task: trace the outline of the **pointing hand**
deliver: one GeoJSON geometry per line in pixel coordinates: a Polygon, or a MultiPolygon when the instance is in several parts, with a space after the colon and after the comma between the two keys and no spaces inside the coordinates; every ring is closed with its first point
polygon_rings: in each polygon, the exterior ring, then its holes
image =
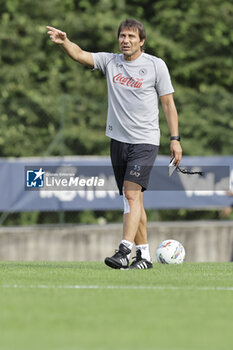
{"type": "Polygon", "coordinates": [[[63,44],[66,39],[67,39],[67,35],[66,33],[61,31],[61,30],[54,28],[55,27],[46,26],[46,27],[48,30],[47,34],[51,36],[50,37],[51,41],[57,44],[63,44]]]}

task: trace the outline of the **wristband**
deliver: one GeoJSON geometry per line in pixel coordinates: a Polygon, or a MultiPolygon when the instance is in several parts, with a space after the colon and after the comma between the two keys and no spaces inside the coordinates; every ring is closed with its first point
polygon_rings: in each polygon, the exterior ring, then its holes
{"type": "Polygon", "coordinates": [[[180,141],[181,140],[180,136],[172,136],[171,135],[170,140],[175,140],[180,141]]]}

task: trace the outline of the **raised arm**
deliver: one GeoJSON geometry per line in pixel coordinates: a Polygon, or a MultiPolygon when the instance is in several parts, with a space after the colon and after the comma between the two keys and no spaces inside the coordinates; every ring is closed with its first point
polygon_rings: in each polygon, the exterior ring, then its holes
{"type": "MultiPolygon", "coordinates": [[[[173,98],[173,94],[169,94],[160,97],[165,116],[166,116],[167,122],[170,130],[171,136],[179,136],[178,129],[178,117],[176,107],[173,98]]],[[[171,155],[172,159],[174,156],[175,160],[175,164],[178,166],[181,160],[182,156],[182,149],[179,141],[175,140],[172,140],[170,146],[171,155]]]]}
{"type": "Polygon", "coordinates": [[[69,40],[66,33],[60,30],[53,27],[48,26],[46,27],[48,31],[47,33],[50,37],[51,41],[62,46],[69,56],[74,60],[84,65],[86,65],[92,68],[94,67],[94,63],[93,58],[90,52],[85,51],[81,49],[78,45],[74,43],[69,40]]]}

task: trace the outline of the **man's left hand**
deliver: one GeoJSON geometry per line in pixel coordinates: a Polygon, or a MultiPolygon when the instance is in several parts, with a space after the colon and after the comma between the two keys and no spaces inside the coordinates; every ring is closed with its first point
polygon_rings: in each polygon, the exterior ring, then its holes
{"type": "Polygon", "coordinates": [[[171,157],[171,158],[175,158],[175,165],[178,166],[182,158],[182,148],[179,141],[175,140],[172,140],[170,145],[171,157]]]}

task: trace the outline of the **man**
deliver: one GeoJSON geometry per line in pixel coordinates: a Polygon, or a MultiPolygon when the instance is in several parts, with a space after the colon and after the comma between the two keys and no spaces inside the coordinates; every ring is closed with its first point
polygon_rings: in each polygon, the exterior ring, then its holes
{"type": "Polygon", "coordinates": [[[121,54],[105,53],[91,53],[83,50],[68,39],[66,33],[52,27],[47,27],[52,42],[60,44],[71,58],[82,64],[102,71],[106,76],[108,88],[108,113],[106,129],[106,135],[111,138],[111,159],[116,180],[120,194],[123,194],[124,206],[123,231],[123,238],[114,256],[105,258],[105,263],[112,268],[119,269],[145,269],[153,267],[150,255],[146,229],[147,219],[143,204],[143,192],[147,187],[150,173],[158,151],[160,135],[158,116],[158,96],[161,101],[171,134],[171,143],[170,147],[171,157],[175,159],[175,165],[179,165],[182,155],[178,130],[178,117],[173,98],[174,90],[171,83],[169,73],[165,63],[159,58],[144,53],[143,49],[146,38],[145,29],[141,23],[133,19],[127,19],[120,24],[118,31],[118,41],[121,54]],[[134,242],[136,246],[136,259],[129,267],[129,258],[134,242]]]}

